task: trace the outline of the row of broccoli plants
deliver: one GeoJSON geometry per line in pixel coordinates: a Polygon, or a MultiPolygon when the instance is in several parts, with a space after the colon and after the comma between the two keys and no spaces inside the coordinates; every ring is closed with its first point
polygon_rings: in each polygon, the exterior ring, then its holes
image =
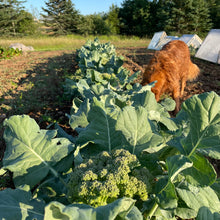
{"type": "Polygon", "coordinates": [[[7,48],[3,47],[0,46],[0,60],[9,59],[10,59],[15,56],[21,55],[22,53],[22,51],[18,49],[11,48],[7,48]]]}
{"type": "Polygon", "coordinates": [[[220,159],[220,97],[214,92],[206,93],[194,96],[184,102],[181,109],[176,118],[170,118],[168,111],[172,111],[175,107],[174,101],[170,99],[157,103],[151,89],[152,85],[142,86],[134,82],[139,73],[132,74],[122,66],[123,58],[117,56],[113,44],[101,44],[96,38],[93,42],[89,41],[77,51],[79,68],[74,76],[66,80],[65,87],[65,95],[74,97],[71,111],[68,116],[70,125],[73,130],[77,131],[78,135],[74,137],[66,133],[57,125],[55,130],[41,130],[35,121],[26,115],[10,117],[4,121],[5,130],[4,137],[7,146],[3,160],[2,175],[8,170],[13,173],[13,179],[16,189],[6,189],[0,192],[0,219],[27,219],[31,218],[40,219],[128,219],[176,219],[176,217],[183,219],[220,219],[220,183],[214,168],[207,158],[220,159]]]}

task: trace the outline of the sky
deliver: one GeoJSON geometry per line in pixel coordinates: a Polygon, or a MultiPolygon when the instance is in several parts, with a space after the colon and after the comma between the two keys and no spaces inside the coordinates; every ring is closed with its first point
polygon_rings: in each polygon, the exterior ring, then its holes
{"type": "MultiPolygon", "coordinates": [[[[75,9],[79,11],[81,13],[79,14],[85,15],[97,13],[102,12],[108,12],[111,5],[114,4],[120,7],[123,0],[72,0],[72,2],[75,6],[75,9]]],[[[45,2],[48,2],[48,0],[27,0],[26,3],[23,4],[26,9],[31,13],[33,12],[33,9],[37,9],[37,12],[40,13],[42,12],[42,7],[46,8],[45,2]]]]}

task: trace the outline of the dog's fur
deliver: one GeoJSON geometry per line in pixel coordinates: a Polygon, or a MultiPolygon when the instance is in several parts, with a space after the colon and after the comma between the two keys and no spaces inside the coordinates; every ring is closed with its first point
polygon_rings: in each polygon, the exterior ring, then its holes
{"type": "Polygon", "coordinates": [[[152,58],[147,66],[143,75],[143,79],[141,84],[144,85],[148,84],[154,81],[158,81],[152,89],[152,91],[155,95],[156,100],[159,101],[161,95],[167,92],[171,92],[173,98],[176,102],[176,107],[175,112],[178,113],[180,106],[180,99],[183,95],[185,86],[186,86],[186,81],[190,80],[191,81],[196,78],[199,74],[199,70],[198,66],[192,63],[190,58],[190,54],[188,46],[182,41],[178,40],[174,40],[164,45],[161,51],[157,51],[152,58]]]}

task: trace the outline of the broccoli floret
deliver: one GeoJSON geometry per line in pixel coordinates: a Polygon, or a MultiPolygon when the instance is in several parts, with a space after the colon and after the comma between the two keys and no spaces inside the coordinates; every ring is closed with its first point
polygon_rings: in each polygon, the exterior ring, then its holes
{"type": "Polygon", "coordinates": [[[144,201],[148,199],[148,194],[151,190],[150,179],[150,175],[147,169],[143,167],[141,167],[136,155],[131,154],[129,151],[122,149],[116,149],[118,150],[113,150],[110,155],[107,151],[102,152],[95,157],[87,160],[74,168],[68,183],[68,198],[71,203],[82,203],[90,205],[94,207],[105,205],[125,196],[127,197],[134,198],[138,197],[140,200],[144,201]]]}

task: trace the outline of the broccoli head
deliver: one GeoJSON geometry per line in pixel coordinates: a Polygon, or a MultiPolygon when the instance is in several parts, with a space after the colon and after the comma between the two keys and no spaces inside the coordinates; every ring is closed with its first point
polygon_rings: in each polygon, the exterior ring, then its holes
{"type": "Polygon", "coordinates": [[[102,152],[95,157],[85,160],[85,162],[75,167],[71,175],[70,179],[68,183],[68,198],[71,203],[82,203],[90,205],[96,207],[108,204],[119,198],[125,197],[136,198],[136,197],[143,201],[148,198],[148,192],[151,190],[149,181],[150,177],[149,171],[145,168],[140,166],[140,164],[136,156],[132,154],[128,151],[123,149],[116,149],[118,150],[113,150],[110,154],[106,151],[102,152]]]}

